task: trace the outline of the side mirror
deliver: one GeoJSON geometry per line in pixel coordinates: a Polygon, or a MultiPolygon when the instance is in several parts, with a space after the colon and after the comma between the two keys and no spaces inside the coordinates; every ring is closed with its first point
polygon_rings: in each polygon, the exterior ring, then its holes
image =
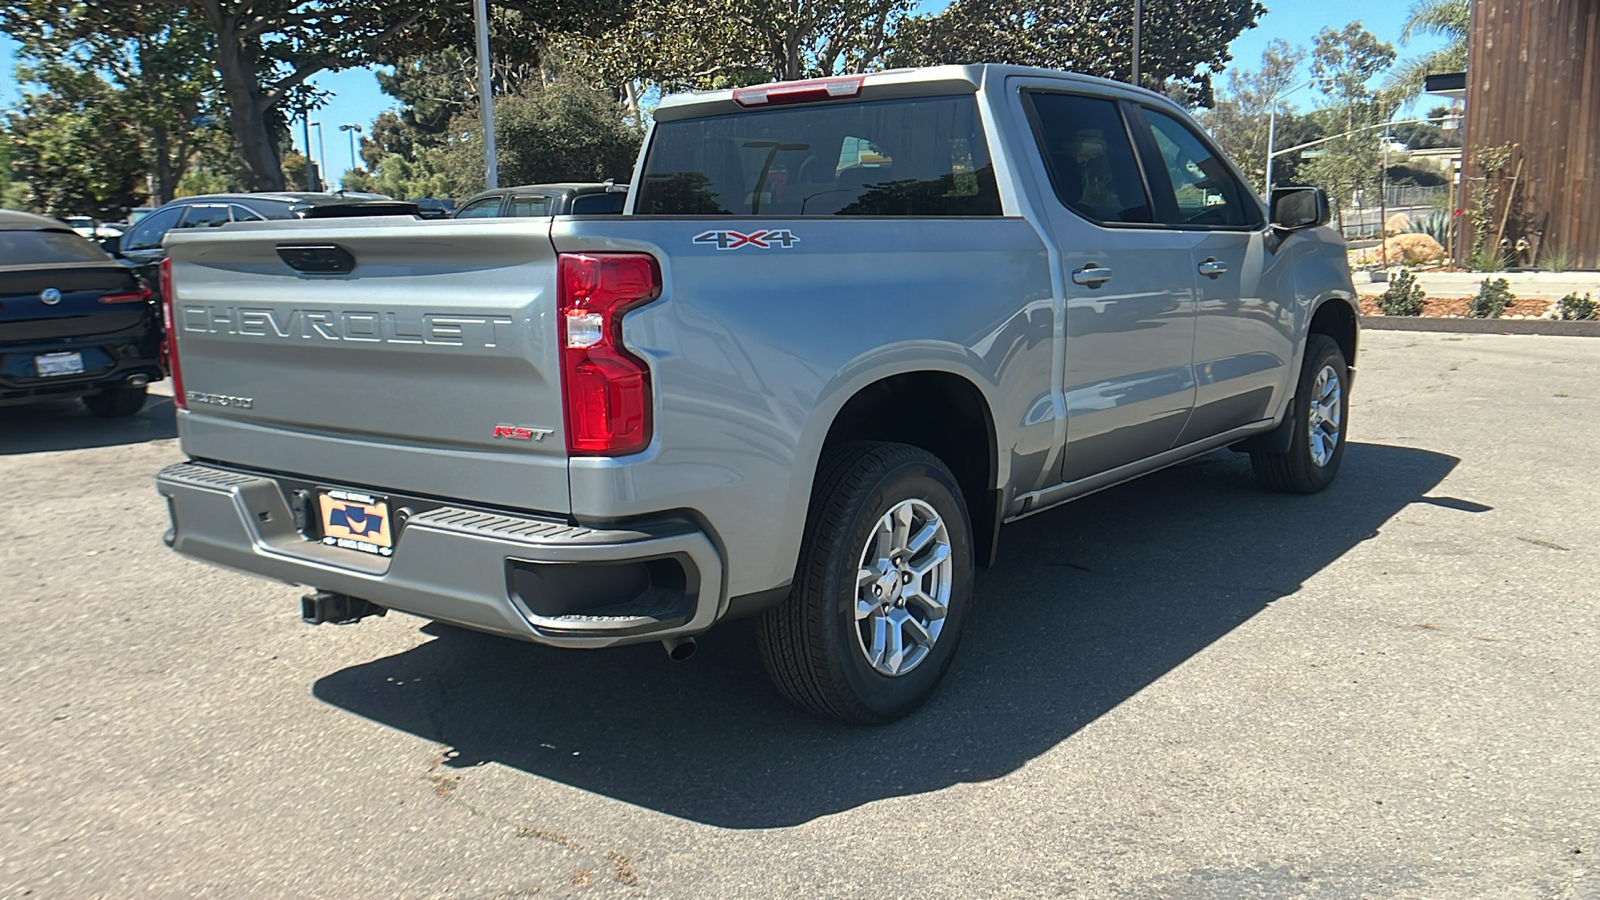
{"type": "Polygon", "coordinates": [[[1323,225],[1329,221],[1331,213],[1328,199],[1324,189],[1313,187],[1288,187],[1273,189],[1270,200],[1271,222],[1274,227],[1287,231],[1296,231],[1323,225]]]}
{"type": "Polygon", "coordinates": [[[100,239],[99,242],[102,249],[109,254],[116,256],[120,256],[121,235],[110,235],[100,239]]]}

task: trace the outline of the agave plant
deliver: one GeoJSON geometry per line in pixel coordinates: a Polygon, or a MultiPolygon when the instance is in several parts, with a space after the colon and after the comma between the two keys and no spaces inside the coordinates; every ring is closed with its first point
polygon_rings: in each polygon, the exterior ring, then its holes
{"type": "Polygon", "coordinates": [[[1408,233],[1419,233],[1426,234],[1438,241],[1441,246],[1445,246],[1451,222],[1450,216],[1444,210],[1435,210],[1425,217],[1413,219],[1408,229],[1408,233]]]}

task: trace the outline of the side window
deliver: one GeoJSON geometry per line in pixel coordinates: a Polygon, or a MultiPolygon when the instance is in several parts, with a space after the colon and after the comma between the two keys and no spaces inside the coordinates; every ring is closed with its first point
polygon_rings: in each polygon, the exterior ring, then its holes
{"type": "Polygon", "coordinates": [[[510,215],[517,217],[542,217],[551,215],[551,199],[546,196],[513,196],[510,215]]]}
{"type": "Polygon", "coordinates": [[[492,197],[487,197],[470,203],[456,213],[455,218],[485,218],[498,216],[501,203],[501,197],[497,195],[492,197]]]}
{"type": "Polygon", "coordinates": [[[1168,224],[1234,227],[1251,227],[1259,224],[1259,212],[1246,190],[1230,172],[1224,162],[1185,124],[1165,113],[1147,108],[1143,111],[1150,124],[1161,165],[1170,181],[1171,196],[1177,206],[1176,219],[1168,224]]]}
{"type": "Polygon", "coordinates": [[[1116,103],[1106,99],[1047,92],[1029,92],[1037,126],[1037,137],[1055,192],[1065,206],[1098,223],[1153,223],[1154,218],[1135,153],[1116,103]]]}
{"type": "Polygon", "coordinates": [[[145,216],[140,221],[125,237],[121,244],[121,251],[146,250],[159,248],[165,233],[175,226],[185,208],[180,206],[163,209],[145,216]]]}
{"type": "Polygon", "coordinates": [[[265,221],[264,217],[245,207],[237,205],[231,205],[232,220],[236,222],[265,221]]]}
{"type": "Polygon", "coordinates": [[[229,223],[231,219],[228,206],[224,205],[205,205],[197,204],[188,207],[182,221],[177,227],[182,228],[202,228],[219,227],[229,223]]]}

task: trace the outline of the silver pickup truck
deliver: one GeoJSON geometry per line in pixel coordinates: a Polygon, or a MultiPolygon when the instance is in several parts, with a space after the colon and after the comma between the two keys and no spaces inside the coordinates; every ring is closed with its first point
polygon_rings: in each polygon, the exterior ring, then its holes
{"type": "Polygon", "coordinates": [[[623,216],[439,221],[388,219],[249,223],[171,236],[164,285],[184,461],[158,475],[173,518],[167,544],[195,558],[311,588],[301,607],[309,622],[351,620],[390,609],[541,643],[582,649],[660,640],[677,659],[692,653],[694,637],[722,620],[758,614],[760,651],[778,689],[802,708],[857,723],[889,722],[922,704],[949,668],[973,601],[974,570],[994,561],[1002,524],[1221,446],[1247,451],[1264,486],[1307,494],[1328,486],[1340,464],[1359,319],[1343,244],[1327,227],[1327,198],[1313,188],[1276,191],[1269,209],[1183,110],[1153,93],[1102,80],[1022,67],[974,66],[887,72],[670,97],[656,111],[623,216]]]}

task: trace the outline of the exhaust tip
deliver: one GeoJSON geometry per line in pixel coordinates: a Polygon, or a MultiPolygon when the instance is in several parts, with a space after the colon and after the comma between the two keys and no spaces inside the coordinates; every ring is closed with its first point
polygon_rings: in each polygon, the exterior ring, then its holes
{"type": "Polygon", "coordinates": [[[135,374],[129,376],[125,382],[128,386],[135,387],[145,386],[149,384],[150,380],[148,376],[144,374],[135,374]]]}
{"type": "Polygon", "coordinates": [[[695,638],[691,637],[662,640],[662,644],[671,660],[682,662],[693,656],[698,648],[695,638]]]}

